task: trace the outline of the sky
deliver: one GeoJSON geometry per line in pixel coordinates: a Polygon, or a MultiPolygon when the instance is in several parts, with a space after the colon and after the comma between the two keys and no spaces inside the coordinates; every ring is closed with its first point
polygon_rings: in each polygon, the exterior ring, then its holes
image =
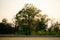
{"type": "Polygon", "coordinates": [[[43,15],[44,14],[48,14],[47,15],[54,20],[58,20],[56,19],[60,20],[60,0],[0,0],[0,21],[4,18],[8,19],[9,22],[12,22],[13,17],[24,7],[24,4],[31,3],[35,6],[41,10],[42,10],[43,15]]]}

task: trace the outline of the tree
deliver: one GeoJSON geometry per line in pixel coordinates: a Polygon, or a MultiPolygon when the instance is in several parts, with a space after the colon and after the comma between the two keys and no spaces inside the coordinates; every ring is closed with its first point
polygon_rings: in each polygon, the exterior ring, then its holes
{"type": "Polygon", "coordinates": [[[54,23],[52,26],[51,24],[50,31],[58,32],[60,29],[59,30],[60,24],[59,22],[54,23]]]}
{"type": "Polygon", "coordinates": [[[6,21],[8,20],[4,18],[4,20],[3,18],[1,23],[0,21],[0,34],[11,34],[15,32],[15,29],[10,25],[11,24],[6,21]]]}
{"type": "Polygon", "coordinates": [[[2,21],[2,23],[7,23],[7,19],[5,18],[3,18],[2,21]]]}
{"type": "Polygon", "coordinates": [[[21,31],[20,34],[22,31],[25,32],[26,35],[31,35],[31,23],[32,23],[34,18],[36,14],[40,14],[38,13],[42,11],[38,9],[31,4],[26,4],[23,9],[19,11],[16,15],[15,20],[17,21],[15,21],[17,26],[19,27],[17,28],[21,28],[19,30],[21,31]]]}
{"type": "Polygon", "coordinates": [[[47,18],[47,15],[40,15],[39,20],[38,26],[36,27],[36,31],[46,31],[46,30],[48,26],[48,21],[51,19],[47,18]]]}
{"type": "Polygon", "coordinates": [[[48,29],[49,35],[60,35],[60,30],[59,26],[60,28],[60,23],[57,21],[56,23],[52,23],[51,27],[48,29]]]}

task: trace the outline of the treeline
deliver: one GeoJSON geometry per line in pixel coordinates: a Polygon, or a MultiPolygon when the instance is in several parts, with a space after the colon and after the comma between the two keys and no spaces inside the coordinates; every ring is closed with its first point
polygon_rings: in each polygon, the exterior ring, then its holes
{"type": "Polygon", "coordinates": [[[13,21],[14,24],[9,23],[5,20],[7,19],[3,19],[1,23],[0,24],[0,34],[9,34],[22,35],[60,35],[60,23],[58,22],[55,23],[50,25],[50,28],[48,28],[48,21],[50,21],[50,18],[47,17],[49,16],[41,14],[41,10],[35,7],[31,4],[26,4],[23,8],[23,9],[18,12],[14,18],[14,23],[13,21]],[[13,24],[14,26],[15,27],[12,26],[13,24]]]}
{"type": "Polygon", "coordinates": [[[13,25],[11,23],[7,23],[7,19],[4,18],[2,21],[1,23],[0,21],[0,34],[13,34],[15,32],[15,28],[11,26],[13,25]]]}

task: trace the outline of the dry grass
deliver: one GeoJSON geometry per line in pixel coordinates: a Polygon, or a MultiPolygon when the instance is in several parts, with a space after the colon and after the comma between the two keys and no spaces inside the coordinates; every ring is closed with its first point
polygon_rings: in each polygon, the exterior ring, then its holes
{"type": "Polygon", "coordinates": [[[0,37],[0,40],[60,40],[60,37],[0,37]]]}

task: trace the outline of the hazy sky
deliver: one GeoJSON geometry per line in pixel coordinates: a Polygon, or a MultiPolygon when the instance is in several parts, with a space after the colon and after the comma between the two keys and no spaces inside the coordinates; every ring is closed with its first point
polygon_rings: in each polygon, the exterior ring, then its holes
{"type": "Polygon", "coordinates": [[[29,3],[31,3],[38,8],[42,10],[42,13],[46,14],[51,18],[53,18],[60,19],[60,0],[0,0],[0,22],[3,18],[7,18],[10,23],[11,21],[11,20],[14,16],[17,12],[18,13],[21,8],[23,8],[24,4],[29,3]]]}

